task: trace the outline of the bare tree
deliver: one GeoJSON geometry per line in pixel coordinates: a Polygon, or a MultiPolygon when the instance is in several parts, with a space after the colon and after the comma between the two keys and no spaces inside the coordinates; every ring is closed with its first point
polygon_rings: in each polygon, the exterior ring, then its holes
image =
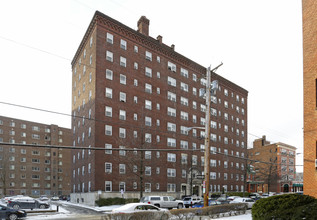
{"type": "Polygon", "coordinates": [[[2,186],[2,191],[3,195],[7,195],[7,187],[8,181],[7,183],[7,178],[9,167],[9,161],[8,148],[3,148],[1,145],[0,148],[0,182],[2,186]]]}

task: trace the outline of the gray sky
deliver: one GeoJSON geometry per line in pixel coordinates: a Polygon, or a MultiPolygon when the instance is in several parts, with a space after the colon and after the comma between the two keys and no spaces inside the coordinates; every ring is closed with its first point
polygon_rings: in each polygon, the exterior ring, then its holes
{"type": "MultiPolygon", "coordinates": [[[[297,153],[303,153],[303,106],[302,31],[301,0],[198,0],[194,1],[182,0],[167,1],[133,0],[135,1],[121,0],[14,0],[6,1],[2,0],[0,10],[0,52],[1,68],[0,102],[10,103],[69,114],[71,114],[71,61],[96,9],[97,10],[136,30],[138,19],[144,14],[150,21],[150,36],[155,38],[159,35],[163,36],[163,43],[169,45],[174,44],[177,52],[206,67],[214,67],[223,62],[217,73],[249,91],[248,104],[248,143],[250,147],[253,139],[265,135],[270,142],[281,142],[297,147],[297,153]]],[[[71,124],[70,117],[53,114],[6,105],[0,103],[0,115],[43,123],[54,124],[69,128],[71,124]]],[[[296,164],[302,164],[302,155],[298,155],[296,164]]],[[[297,167],[298,172],[303,167],[297,167]]]]}

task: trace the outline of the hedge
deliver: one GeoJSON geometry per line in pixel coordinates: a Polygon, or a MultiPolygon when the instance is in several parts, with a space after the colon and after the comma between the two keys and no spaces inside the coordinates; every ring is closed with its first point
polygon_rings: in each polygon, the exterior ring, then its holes
{"type": "Polygon", "coordinates": [[[252,216],[253,220],[274,220],[311,219],[315,219],[317,215],[317,199],[307,195],[289,194],[279,195],[266,198],[262,198],[255,203],[252,208],[252,216]]]}

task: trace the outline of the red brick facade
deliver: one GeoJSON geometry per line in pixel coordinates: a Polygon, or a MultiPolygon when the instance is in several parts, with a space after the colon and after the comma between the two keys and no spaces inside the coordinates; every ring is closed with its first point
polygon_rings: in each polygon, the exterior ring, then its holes
{"type": "MultiPolygon", "coordinates": [[[[193,129],[187,133],[187,127],[204,127],[205,111],[205,100],[199,96],[199,88],[205,88],[200,79],[206,75],[206,68],[175,52],[173,44],[171,47],[164,44],[160,35],[157,39],[148,36],[149,21],[143,16],[139,21],[138,32],[99,12],[96,12],[78,49],[72,62],[73,80],[72,108],[74,117],[72,121],[73,137],[73,145],[103,149],[88,152],[83,150],[74,150],[73,155],[72,181],[73,192],[91,192],[100,190],[110,194],[122,190],[132,193],[141,190],[154,193],[173,193],[178,196],[195,193],[201,195],[202,181],[195,177],[203,172],[204,140],[200,129],[193,129]],[[151,153],[142,151],[126,152],[114,150],[105,152],[105,145],[118,149],[121,145],[128,149],[152,150],[151,153]],[[125,136],[120,136],[120,131],[125,130],[125,136]],[[141,172],[143,176],[143,181],[138,176],[141,172]],[[106,127],[112,130],[106,131],[106,127]]],[[[243,157],[246,153],[247,143],[247,100],[248,92],[244,89],[216,74],[212,74],[212,80],[218,79],[220,85],[217,95],[217,104],[212,104],[212,139],[211,146],[219,153],[211,154],[210,159],[214,160],[210,171],[214,173],[210,182],[212,191],[221,191],[224,186],[229,191],[241,191],[244,186],[244,172],[239,165],[236,170],[236,163],[243,164],[244,159],[237,159],[233,156],[243,157]],[[228,161],[225,169],[223,161],[228,161]]]]}
{"type": "Polygon", "coordinates": [[[317,170],[315,165],[315,161],[317,158],[317,110],[316,112],[317,106],[317,68],[316,64],[317,60],[317,46],[316,42],[317,32],[317,2],[313,0],[302,0],[303,20],[303,63],[304,73],[303,77],[304,89],[304,194],[313,196],[317,198],[317,170]]]}
{"type": "Polygon", "coordinates": [[[1,145],[0,148],[0,195],[17,195],[22,194],[36,197],[44,194],[49,195],[69,195],[71,187],[70,182],[70,177],[71,155],[69,150],[46,147],[34,147],[37,145],[71,146],[71,136],[70,129],[59,127],[56,125],[50,125],[33,122],[0,116],[0,142],[18,144],[17,146],[11,145],[1,145]],[[25,146],[27,145],[36,145],[34,146],[25,146]]]}
{"type": "Polygon", "coordinates": [[[267,141],[265,136],[261,137],[263,138],[257,139],[253,142],[253,148],[248,149],[249,158],[252,160],[248,163],[254,167],[255,175],[255,182],[258,182],[257,187],[257,192],[261,193],[276,192],[274,193],[288,192],[292,192],[293,187],[292,184],[296,177],[296,169],[295,165],[296,153],[296,148],[292,146],[282,143],[271,143],[267,141]]]}

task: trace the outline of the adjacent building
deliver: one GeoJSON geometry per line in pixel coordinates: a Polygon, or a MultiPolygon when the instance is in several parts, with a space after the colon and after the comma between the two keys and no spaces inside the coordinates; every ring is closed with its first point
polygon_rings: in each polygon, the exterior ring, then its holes
{"type": "Polygon", "coordinates": [[[69,195],[71,187],[70,182],[70,178],[71,154],[70,150],[49,147],[52,146],[70,146],[72,142],[70,129],[60,127],[56,125],[49,125],[12,118],[0,116],[0,142],[6,145],[0,145],[0,193],[2,196],[7,195],[27,195],[35,197],[42,195],[69,195]]]}
{"type": "MultiPolygon", "coordinates": [[[[149,34],[149,20],[143,15],[138,22],[138,30],[134,30],[98,11],[94,15],[72,61],[72,122],[73,144],[76,148],[72,151],[72,191],[75,199],[80,199],[84,194],[98,192],[99,195],[107,197],[113,196],[138,197],[144,193],[172,195],[176,197],[193,194],[202,195],[204,163],[204,134],[206,104],[204,97],[200,97],[200,88],[206,88],[206,68],[175,51],[175,45],[169,46],[163,43],[163,37],[152,38],[149,34]]],[[[243,191],[245,187],[245,160],[247,144],[247,105],[248,91],[213,72],[211,80],[218,80],[219,88],[213,100],[211,111],[211,134],[210,177],[210,192],[231,191],[243,191]]]]}
{"type": "Polygon", "coordinates": [[[276,143],[271,143],[266,140],[266,136],[263,136],[262,138],[254,140],[253,144],[253,148],[248,149],[249,162],[248,163],[254,167],[255,175],[254,174],[257,187],[256,192],[263,193],[273,192],[277,193],[286,192],[293,192],[293,182],[296,178],[296,168],[295,164],[296,152],[296,147],[285,144],[280,142],[276,143]]]}
{"type": "Polygon", "coordinates": [[[317,46],[315,41],[317,30],[317,5],[315,0],[302,0],[303,31],[303,77],[304,99],[304,173],[304,194],[316,197],[317,199],[317,192],[316,188],[317,182],[317,111],[317,68],[316,64],[317,60],[317,46]]]}

